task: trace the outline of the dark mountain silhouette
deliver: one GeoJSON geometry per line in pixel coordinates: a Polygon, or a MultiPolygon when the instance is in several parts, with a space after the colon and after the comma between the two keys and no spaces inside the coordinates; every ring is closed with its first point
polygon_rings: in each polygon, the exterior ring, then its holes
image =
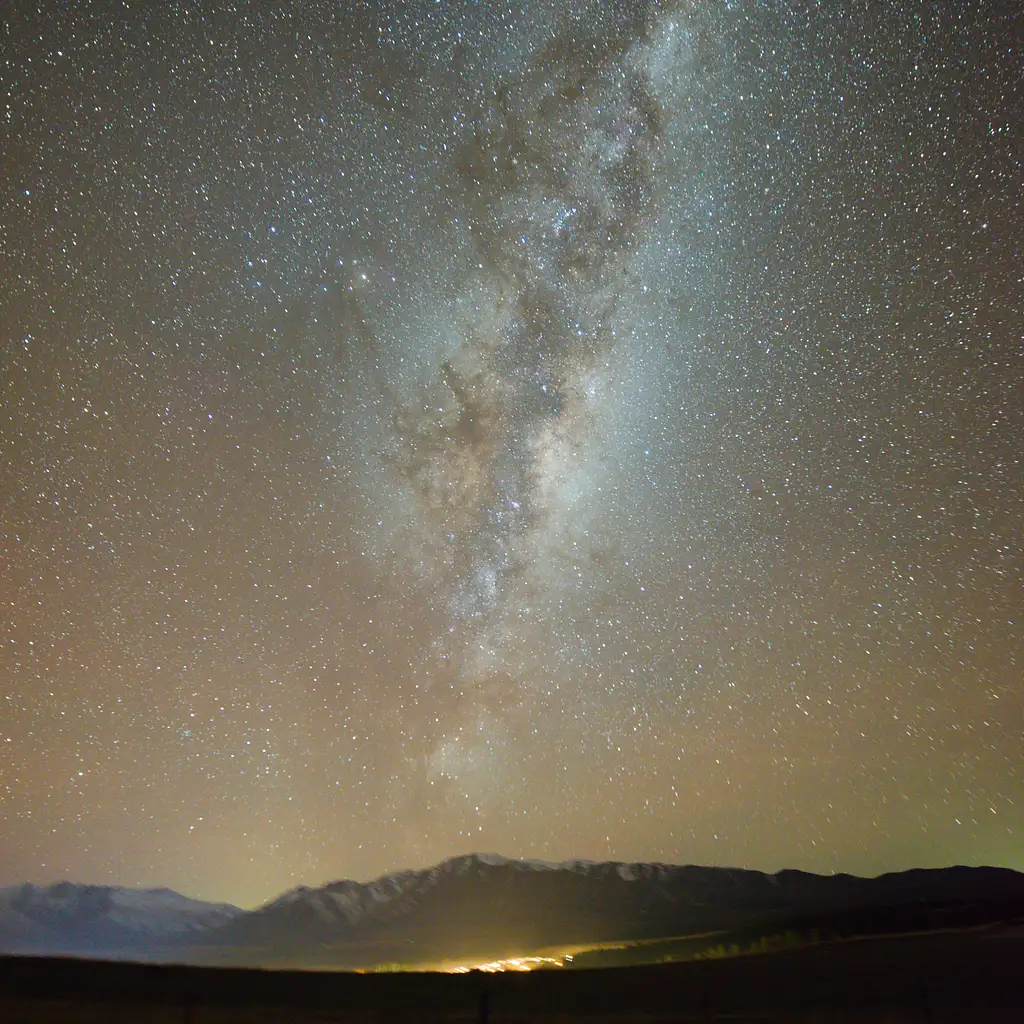
{"type": "Polygon", "coordinates": [[[728,934],[824,926],[863,934],[957,926],[1024,917],[1024,875],[1007,869],[960,867],[892,873],[869,879],[842,874],[825,877],[793,870],[770,874],[749,870],[659,864],[573,861],[558,865],[478,854],[454,858],[427,870],[398,872],[367,883],[340,881],[318,888],[298,888],[251,912],[188,900],[174,893],[64,886],[41,890],[26,886],[0,891],[0,950],[43,952],[68,949],[208,963],[289,964],[359,967],[384,962],[416,963],[527,952],[552,946],[651,939],[711,932],[728,934]]]}

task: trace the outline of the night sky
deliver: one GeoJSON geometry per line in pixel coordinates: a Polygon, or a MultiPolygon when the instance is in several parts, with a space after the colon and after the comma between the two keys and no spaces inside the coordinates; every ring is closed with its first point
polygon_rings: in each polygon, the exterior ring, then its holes
{"type": "Polygon", "coordinates": [[[253,905],[297,884],[370,877],[479,849],[519,857],[645,860],[862,873],[960,862],[1024,867],[1024,141],[1024,10],[1016,3],[693,0],[682,2],[139,3],[5,3],[0,47],[0,880],[167,885],[194,896],[253,905]]]}

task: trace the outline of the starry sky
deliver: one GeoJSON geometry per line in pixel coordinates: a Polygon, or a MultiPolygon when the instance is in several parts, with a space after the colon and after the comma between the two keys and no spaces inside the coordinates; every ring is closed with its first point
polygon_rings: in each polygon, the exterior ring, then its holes
{"type": "Polygon", "coordinates": [[[156,885],[251,907],[294,885],[373,876],[479,849],[520,857],[643,860],[866,873],[961,862],[1024,867],[1024,400],[1024,14],[1018,3],[733,0],[336,3],[137,2],[5,4],[0,36],[0,879],[156,885]]]}

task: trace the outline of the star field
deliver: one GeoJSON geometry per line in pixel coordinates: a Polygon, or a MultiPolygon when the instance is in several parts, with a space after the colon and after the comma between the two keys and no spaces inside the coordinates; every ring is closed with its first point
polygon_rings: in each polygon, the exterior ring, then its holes
{"type": "Polygon", "coordinates": [[[648,860],[864,873],[958,862],[1021,868],[1024,827],[1024,467],[1024,158],[1024,16],[1014,3],[587,2],[213,5],[186,0],[168,5],[15,5],[0,18],[0,272],[0,882],[71,880],[171,888],[251,906],[295,884],[368,877],[478,849],[530,857],[648,860]]]}

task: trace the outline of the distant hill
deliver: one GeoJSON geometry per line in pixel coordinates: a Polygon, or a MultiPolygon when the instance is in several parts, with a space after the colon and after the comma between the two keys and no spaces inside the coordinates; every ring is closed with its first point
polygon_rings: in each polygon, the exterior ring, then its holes
{"type": "Polygon", "coordinates": [[[0,952],[30,953],[93,952],[142,954],[155,945],[176,943],[223,924],[244,911],[228,904],[209,903],[191,899],[169,889],[143,890],[62,882],[44,887],[26,884],[0,889],[0,952]]]}
{"type": "Polygon", "coordinates": [[[209,963],[358,967],[385,962],[426,963],[443,959],[482,958],[563,945],[642,940],[710,932],[747,935],[786,928],[819,926],[861,934],[975,924],[1024,916],[1024,875],[1007,869],[957,867],[896,873],[869,879],[846,875],[821,876],[792,870],[771,874],[748,870],[658,864],[574,861],[556,864],[477,854],[452,859],[427,870],[398,872],[367,883],[340,881],[318,888],[298,888],[249,913],[227,905],[200,903],[162,889],[148,892],[64,884],[43,889],[25,885],[0,891],[0,951],[47,953],[61,951],[209,963]]]}

